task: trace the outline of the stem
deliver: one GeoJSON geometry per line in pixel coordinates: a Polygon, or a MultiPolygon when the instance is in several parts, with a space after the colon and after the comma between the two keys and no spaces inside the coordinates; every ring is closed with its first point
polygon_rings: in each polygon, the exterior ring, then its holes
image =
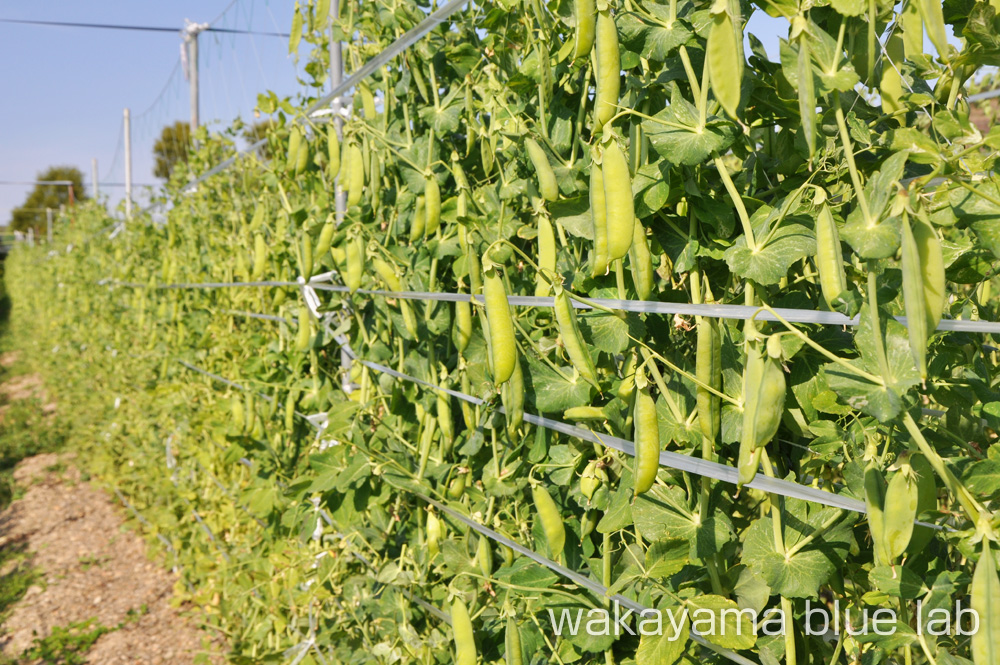
{"type": "Polygon", "coordinates": [[[869,260],[867,265],[868,275],[868,290],[869,312],[872,323],[877,357],[883,378],[884,387],[892,376],[886,353],[881,331],[877,299],[877,277],[873,260],[869,260]]]}
{"type": "Polygon", "coordinates": [[[757,248],[755,243],[753,230],[751,225],[749,216],[741,196],[737,190],[721,158],[716,154],[714,157],[714,163],[728,193],[731,198],[739,216],[746,238],[747,246],[750,250],[755,252],[757,248]]]}
{"type": "Polygon", "coordinates": [[[867,226],[872,227],[874,223],[862,185],[854,157],[852,145],[840,101],[839,92],[834,92],[834,99],[836,120],[848,165],[853,186],[858,198],[858,203],[867,226]]]}
{"type": "MultiPolygon", "coordinates": [[[[783,501],[781,497],[772,495],[771,500],[771,510],[774,541],[776,552],[785,556],[787,562],[789,556],[784,547],[781,508],[783,501]]],[[[785,645],[785,661],[787,665],[796,665],[796,653],[794,627],[790,626],[784,631],[785,645]]],[[[761,459],[765,475],[774,478],[774,471],[769,459],[766,449],[762,451],[761,459]]],[[[782,615],[787,618],[793,615],[791,601],[782,595],[780,601],[782,615]]]]}

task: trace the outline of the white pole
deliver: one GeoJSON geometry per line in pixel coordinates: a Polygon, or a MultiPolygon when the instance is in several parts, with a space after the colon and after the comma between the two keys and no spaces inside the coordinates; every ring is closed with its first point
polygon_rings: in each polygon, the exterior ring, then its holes
{"type": "Polygon", "coordinates": [[[190,88],[190,127],[192,139],[200,121],[199,114],[199,87],[198,38],[199,30],[189,30],[185,40],[188,44],[188,61],[190,88]]]}
{"type": "Polygon", "coordinates": [[[46,208],[47,222],[47,239],[50,245],[53,241],[53,229],[52,225],[53,217],[51,208],[46,208]]]}
{"type": "Polygon", "coordinates": [[[98,165],[97,158],[92,158],[92,173],[93,193],[93,197],[96,201],[99,195],[98,172],[98,165]]]}
{"type": "Polygon", "coordinates": [[[125,207],[126,219],[131,219],[132,207],[132,166],[131,143],[130,120],[130,109],[124,108],[124,141],[125,163],[125,207]]]}

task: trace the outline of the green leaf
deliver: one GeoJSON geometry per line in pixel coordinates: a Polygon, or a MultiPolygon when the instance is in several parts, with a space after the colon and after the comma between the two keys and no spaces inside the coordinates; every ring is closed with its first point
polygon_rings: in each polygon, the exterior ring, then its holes
{"type": "MultiPolygon", "coordinates": [[[[530,369],[530,379],[534,400],[535,407],[539,412],[546,413],[561,412],[575,406],[582,406],[590,404],[591,385],[577,375],[574,379],[568,380],[546,365],[532,358],[527,358],[530,369]]],[[[563,367],[559,369],[565,376],[574,377],[575,372],[572,367],[563,367]]]]}
{"type": "Polygon", "coordinates": [[[733,124],[713,117],[709,119],[705,127],[699,131],[697,127],[697,110],[679,94],[674,94],[668,107],[642,122],[642,128],[656,151],[662,158],[676,165],[693,165],[702,163],[715,152],[723,152],[735,141],[735,132],[733,124]]]}
{"type": "Polygon", "coordinates": [[[742,613],[734,601],[717,595],[700,595],[688,601],[690,606],[692,625],[696,630],[705,625],[711,629],[699,631],[706,640],[721,647],[733,650],[751,649],[756,644],[756,627],[751,613],[742,613]]]}
{"type": "Polygon", "coordinates": [[[987,459],[975,462],[964,469],[962,476],[962,482],[965,487],[974,493],[988,499],[994,499],[1000,491],[1000,461],[993,459],[987,459]]]}
{"type": "Polygon", "coordinates": [[[781,225],[766,243],[752,251],[747,247],[746,236],[741,236],[725,253],[726,261],[732,271],[743,278],[750,279],[762,285],[776,284],[786,276],[791,265],[802,258],[815,254],[815,237],[812,231],[803,225],[793,223],[781,225]]]}
{"type": "Polygon", "coordinates": [[[641,631],[639,643],[635,653],[635,665],[672,665],[677,662],[686,651],[690,628],[687,614],[679,607],[669,607],[661,606],[657,608],[662,618],[662,629],[658,631],[651,630],[641,631]],[[675,631],[674,623],[681,625],[680,632],[675,631]]]}
{"type": "Polygon", "coordinates": [[[869,574],[869,578],[876,588],[891,596],[908,600],[916,599],[926,590],[920,576],[905,566],[880,566],[873,569],[869,574]]]}
{"type": "Polygon", "coordinates": [[[666,578],[681,570],[689,561],[690,544],[686,540],[679,538],[669,538],[663,540],[659,540],[652,543],[646,552],[645,561],[648,576],[654,578],[666,578]]]}
{"type": "Polygon", "coordinates": [[[623,353],[631,344],[629,335],[638,339],[646,338],[646,326],[636,314],[627,314],[624,320],[617,315],[601,312],[592,314],[586,314],[579,317],[581,330],[585,338],[591,340],[593,346],[601,351],[611,354],[623,353]]]}

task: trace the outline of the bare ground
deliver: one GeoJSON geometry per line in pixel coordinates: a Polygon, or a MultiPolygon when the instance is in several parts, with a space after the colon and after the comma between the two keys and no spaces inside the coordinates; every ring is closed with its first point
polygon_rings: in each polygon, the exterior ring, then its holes
{"type": "MultiPolygon", "coordinates": [[[[26,552],[32,565],[40,572],[40,580],[16,603],[0,628],[0,655],[16,659],[35,639],[50,635],[52,629],[95,618],[99,624],[110,628],[121,627],[101,636],[88,653],[87,663],[95,665],[193,663],[197,654],[208,654],[210,662],[221,663],[221,645],[170,604],[176,578],[147,557],[144,540],[124,527],[123,509],[103,492],[82,481],[71,454],[42,454],[21,461],[13,475],[25,494],[0,513],[0,549],[12,548],[26,552]]],[[[8,399],[44,396],[44,389],[36,375],[18,376],[0,386],[0,394],[8,399]]],[[[9,572],[0,570],[0,585],[9,572]]]]}

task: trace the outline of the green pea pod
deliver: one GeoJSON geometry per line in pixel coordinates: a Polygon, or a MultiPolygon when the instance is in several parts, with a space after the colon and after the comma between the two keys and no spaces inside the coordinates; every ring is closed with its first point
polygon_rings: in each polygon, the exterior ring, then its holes
{"type": "Polygon", "coordinates": [[[234,396],[230,402],[232,422],[237,425],[237,426],[241,432],[245,429],[245,413],[243,400],[240,399],[239,396],[234,396]]]}
{"type": "Polygon", "coordinates": [[[442,448],[446,453],[450,451],[454,442],[455,434],[451,406],[451,397],[447,394],[440,391],[436,391],[436,409],[438,424],[438,428],[441,432],[442,448]]]}
{"type": "Polygon", "coordinates": [[[310,279],[313,273],[313,247],[308,234],[304,234],[301,246],[301,259],[302,277],[307,281],[310,279]]]}
{"type": "Polygon", "coordinates": [[[308,142],[303,137],[296,155],[295,170],[294,168],[295,175],[299,175],[304,172],[308,165],[310,154],[308,142]]]}
{"type": "Polygon", "coordinates": [[[535,171],[538,182],[538,188],[542,198],[548,201],[555,201],[558,197],[558,187],[555,175],[547,156],[543,150],[535,140],[531,138],[526,138],[525,142],[527,153],[535,171]]]}
{"type": "MultiPolygon", "coordinates": [[[[938,507],[936,477],[932,467],[923,454],[913,453],[910,457],[909,462],[915,476],[918,489],[917,518],[928,512],[935,511],[938,507]]],[[[908,549],[912,553],[921,552],[934,537],[936,531],[929,527],[915,525],[908,549]]]]}
{"type": "Polygon", "coordinates": [[[345,283],[352,294],[361,286],[364,265],[364,244],[360,234],[354,234],[347,240],[346,255],[347,270],[345,276],[345,283]]]}
{"type": "Polygon", "coordinates": [[[439,552],[439,548],[440,538],[442,534],[442,529],[440,520],[434,512],[428,512],[426,523],[426,541],[429,557],[429,559],[433,559],[439,552]]]}
{"type": "Polygon", "coordinates": [[[564,419],[578,421],[603,421],[609,418],[603,407],[589,406],[578,406],[566,409],[563,413],[564,419]]]}
{"type": "Polygon", "coordinates": [[[847,289],[847,283],[841,244],[838,228],[827,203],[824,201],[817,216],[815,229],[817,253],[815,261],[818,272],[822,296],[828,308],[834,310],[840,295],[847,289]]]}
{"type": "Polygon", "coordinates": [[[594,495],[601,485],[609,480],[607,472],[603,468],[596,460],[592,460],[585,468],[581,476],[580,485],[581,493],[587,500],[589,505],[594,495]]]}
{"type": "MultiPolygon", "coordinates": [[[[475,416],[475,412],[469,402],[461,399],[460,404],[464,422],[467,429],[473,430],[477,427],[478,423],[475,416]]],[[[468,376],[468,372],[463,370],[460,384],[462,392],[466,394],[471,394],[471,382],[468,376]]]]}
{"type": "Polygon", "coordinates": [[[595,48],[595,57],[596,85],[594,126],[591,134],[598,135],[602,129],[616,114],[621,82],[621,66],[619,42],[617,28],[609,8],[598,12],[596,23],[595,48]]]}
{"type": "Polygon", "coordinates": [[[645,228],[637,219],[634,224],[634,233],[631,247],[629,253],[630,266],[634,286],[640,300],[649,300],[654,287],[655,274],[652,257],[648,246],[645,228]]]}
{"type": "Polygon", "coordinates": [[[432,175],[425,178],[424,199],[424,237],[433,235],[440,226],[441,202],[439,185],[435,177],[432,175]]]}
{"type": "Polygon", "coordinates": [[[396,274],[394,269],[387,263],[380,259],[376,259],[372,262],[376,272],[384,282],[389,291],[398,292],[402,291],[401,283],[399,278],[396,274]]]}
{"type": "Polygon", "coordinates": [[[479,568],[483,575],[487,580],[491,578],[493,570],[493,555],[489,540],[486,536],[480,535],[477,548],[476,561],[479,568]]]}
{"type": "Polygon", "coordinates": [[[464,493],[467,483],[468,473],[460,473],[453,477],[448,486],[447,493],[448,498],[455,500],[459,499],[464,493]]]}
{"type": "Polygon", "coordinates": [[[266,268],[267,254],[267,247],[263,235],[258,233],[254,238],[254,258],[251,276],[253,281],[259,281],[263,276],[266,268]]]}
{"type": "Polygon", "coordinates": [[[786,383],[783,370],[779,361],[762,350],[760,343],[751,343],[748,348],[746,365],[744,370],[742,430],[740,444],[740,486],[751,481],[756,473],[756,464],[752,468],[748,465],[760,458],[760,452],[776,433],[783,413],[786,388],[786,383]]]}
{"type": "MultiPolygon", "coordinates": [[[[249,226],[249,230],[253,232],[257,231],[263,223],[266,215],[266,207],[263,203],[258,203],[255,208],[249,226]]],[[[173,225],[168,225],[168,229],[170,233],[173,233],[173,225]]],[[[167,242],[170,246],[174,246],[174,242],[167,242]]]]}
{"type": "Polygon", "coordinates": [[[607,212],[604,188],[603,172],[601,165],[596,162],[592,164],[590,178],[590,193],[591,215],[593,226],[594,247],[591,253],[591,276],[596,278],[607,273],[609,261],[608,256],[608,239],[607,212]]]}
{"type": "Polygon", "coordinates": [[[799,109],[803,134],[806,141],[810,161],[815,156],[817,135],[816,120],[816,97],[809,45],[808,32],[802,31],[798,40],[799,50],[798,54],[797,71],[799,86],[798,93],[799,109]]]}
{"type": "Polygon", "coordinates": [[[736,25],[731,12],[731,4],[725,0],[715,0],[710,11],[712,20],[706,47],[711,88],[720,104],[730,117],[738,120],[743,68],[741,49],[736,36],[736,25]]]}
{"type": "Polygon", "coordinates": [[[523,665],[523,654],[519,630],[514,619],[508,616],[505,631],[505,665],[523,665]]]}
{"type": "Polygon", "coordinates": [[[891,477],[889,481],[884,504],[884,536],[885,550],[891,562],[905,552],[912,536],[914,524],[917,515],[919,492],[908,463],[891,477]]]}
{"type": "Polygon", "coordinates": [[[648,389],[644,388],[636,392],[634,410],[634,431],[635,447],[634,470],[635,481],[634,488],[634,497],[647,492],[655,482],[659,466],[659,459],[660,449],[658,419],[654,400],[649,394],[648,389]]]}
{"type": "Polygon", "coordinates": [[[574,7],[574,14],[576,22],[574,53],[574,60],[589,56],[595,40],[597,12],[594,0],[575,0],[574,7]]]}
{"type": "Polygon", "coordinates": [[[758,471],[763,451],[763,448],[752,449],[741,440],[738,456],[738,486],[750,483],[755,478],[758,471]]]}
{"type": "Polygon", "coordinates": [[[349,171],[349,182],[347,201],[348,207],[358,205],[361,201],[364,188],[364,156],[359,146],[352,142],[350,146],[349,171]]]}
{"type": "Polygon", "coordinates": [[[533,501],[547,541],[551,558],[558,560],[563,552],[565,541],[565,527],[559,509],[549,493],[540,485],[535,485],[532,489],[533,501]]]}
{"type": "Polygon", "coordinates": [[[943,4],[937,0],[914,0],[917,4],[923,24],[932,43],[943,61],[947,62],[949,58],[949,47],[943,13],[943,4]]]}
{"type": "Polygon", "coordinates": [[[373,94],[370,88],[366,82],[361,82],[358,87],[362,103],[362,108],[365,119],[370,120],[374,119],[376,116],[376,108],[373,94]]]}
{"type": "Polygon", "coordinates": [[[864,479],[866,512],[868,516],[869,526],[874,546],[875,565],[891,565],[891,559],[885,541],[885,506],[886,484],[881,471],[872,461],[866,467],[864,479]]]}
{"type": "Polygon", "coordinates": [[[463,353],[467,348],[472,336],[472,320],[471,303],[459,301],[455,303],[456,324],[455,329],[455,340],[456,348],[459,353],[463,353]]]}
{"type": "Polygon", "coordinates": [[[634,235],[635,215],[630,173],[627,161],[617,142],[612,140],[605,147],[603,155],[602,170],[605,198],[608,248],[608,260],[612,261],[623,258],[630,250],[634,235]]]}
{"type": "Polygon", "coordinates": [[[492,265],[484,273],[484,290],[485,306],[495,385],[499,386],[509,380],[513,374],[518,355],[513,322],[503,281],[492,265]]]}
{"type": "Polygon", "coordinates": [[[301,352],[309,349],[311,338],[311,316],[308,308],[303,305],[299,307],[298,324],[298,331],[295,344],[295,349],[301,352]]]}
{"type": "Polygon", "coordinates": [[[635,386],[635,378],[637,362],[637,354],[633,351],[629,356],[622,373],[622,380],[617,391],[617,396],[621,399],[625,401],[629,400],[634,392],[635,386]]]}
{"type": "Polygon", "coordinates": [[[911,219],[911,229],[922,268],[922,278],[924,298],[926,305],[927,327],[929,335],[933,333],[940,322],[947,300],[946,275],[942,248],[940,240],[924,211],[919,210],[916,219],[911,219]]]}
{"type": "Polygon", "coordinates": [[[599,512],[596,510],[586,510],[581,518],[581,540],[586,539],[590,534],[594,532],[599,521],[599,512]]]}
{"type": "Polygon", "coordinates": [[[320,232],[313,255],[315,259],[321,261],[326,254],[330,249],[336,228],[335,222],[331,220],[326,222],[320,232]]]}
{"type": "Polygon", "coordinates": [[[290,390],[287,395],[285,404],[284,417],[284,425],[287,434],[291,435],[294,430],[295,420],[294,422],[297,397],[297,391],[293,390],[290,390]]]}
{"type": "Polygon", "coordinates": [[[423,196],[417,196],[416,205],[410,228],[409,239],[412,244],[416,242],[424,237],[425,221],[425,200],[423,196]]]}
{"type": "Polygon", "coordinates": [[[923,24],[917,2],[915,1],[905,3],[902,14],[901,23],[903,30],[904,54],[906,59],[913,61],[919,56],[923,56],[923,24]]]}
{"type": "Polygon", "coordinates": [[[979,629],[971,636],[971,652],[975,665],[997,665],[1000,661],[1000,580],[997,573],[995,558],[988,538],[983,538],[981,555],[974,572],[970,591],[971,595],[970,606],[979,616],[979,629]]]}
{"type": "Polygon", "coordinates": [[[400,308],[404,323],[405,328],[411,337],[411,339],[418,339],[418,330],[417,321],[410,302],[406,300],[400,300],[399,302],[400,308]]]}
{"type": "Polygon", "coordinates": [[[914,360],[922,378],[926,379],[927,373],[926,353],[929,334],[928,323],[927,301],[925,297],[923,278],[924,273],[919,250],[907,214],[902,215],[901,258],[901,266],[903,277],[903,293],[909,343],[914,360]]]}
{"type": "Polygon", "coordinates": [[[901,74],[898,69],[905,58],[903,38],[898,31],[894,31],[887,40],[885,46],[887,57],[883,59],[880,83],[879,87],[883,113],[889,115],[904,111],[905,107],[901,99],[904,92],[901,74]]]}
{"type": "Polygon", "coordinates": [[[576,315],[567,292],[560,286],[556,286],[554,309],[556,321],[564,347],[574,367],[586,381],[599,389],[596,370],[592,359],[588,351],[579,328],[576,315]]]}
{"type": "Polygon", "coordinates": [[[511,377],[503,386],[501,395],[506,415],[508,436],[513,440],[517,440],[517,431],[523,422],[525,393],[522,369],[519,360],[515,360],[514,367],[511,377]]]}
{"type": "Polygon", "coordinates": [[[339,139],[336,128],[335,123],[329,123],[327,130],[327,144],[328,156],[326,168],[328,178],[334,179],[338,176],[341,166],[341,151],[339,139]]]}
{"type": "MultiPolygon", "coordinates": [[[[697,323],[696,377],[702,383],[716,390],[721,390],[722,382],[721,355],[721,337],[718,321],[714,318],[700,317],[697,323]]],[[[715,441],[719,435],[721,412],[721,398],[707,389],[699,385],[696,392],[697,398],[697,409],[700,429],[705,437],[711,441],[715,441]]]]}
{"type": "Polygon", "coordinates": [[[551,281],[556,273],[556,267],[557,253],[555,237],[551,221],[544,215],[538,215],[537,220],[537,232],[538,248],[537,263],[540,271],[536,276],[535,297],[544,297],[549,295],[551,290],[551,281]]]}
{"type": "Polygon", "coordinates": [[[300,128],[295,124],[290,130],[286,156],[286,171],[290,173],[294,173],[298,162],[298,155],[300,150],[302,139],[302,134],[300,128]]]}

